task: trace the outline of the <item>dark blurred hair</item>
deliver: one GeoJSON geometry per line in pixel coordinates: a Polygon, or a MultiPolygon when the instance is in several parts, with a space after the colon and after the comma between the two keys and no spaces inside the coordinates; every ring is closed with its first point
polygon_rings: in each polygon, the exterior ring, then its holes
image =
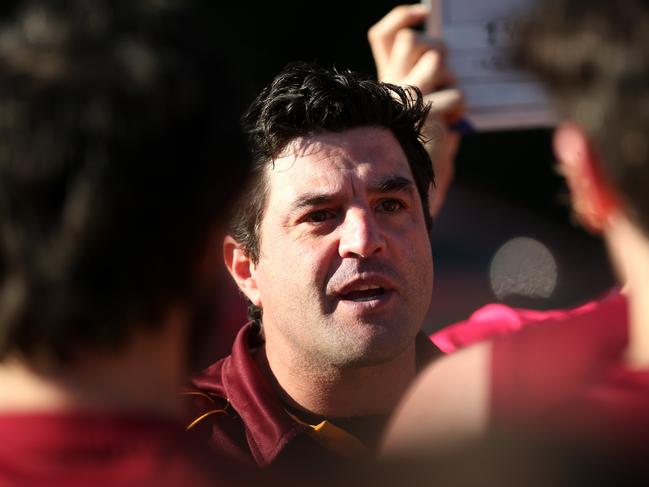
{"type": "Polygon", "coordinates": [[[535,73],[554,97],[561,115],[579,124],[591,137],[594,148],[601,159],[603,174],[619,192],[631,217],[649,234],[649,2],[645,0],[544,0],[522,24],[515,56],[519,64],[535,73]]]}
{"type": "Polygon", "coordinates": [[[375,126],[389,129],[395,135],[406,155],[420,196],[428,229],[431,223],[428,207],[428,189],[434,179],[430,157],[423,146],[420,132],[429,110],[417,88],[408,89],[364,78],[350,71],[328,70],[315,64],[295,63],[287,66],[261,93],[251,105],[243,120],[252,153],[253,170],[249,186],[236,208],[231,227],[233,238],[241,244],[254,263],[259,260],[260,226],[263,218],[268,192],[266,171],[292,140],[328,131],[337,132],[364,126],[375,126]]]}
{"type": "Polygon", "coordinates": [[[137,322],[153,325],[171,302],[189,297],[195,290],[196,269],[210,234],[243,178],[246,155],[233,106],[231,89],[224,81],[223,65],[214,49],[205,15],[191,1],[105,0],[36,0],[22,2],[5,0],[0,7],[0,359],[13,352],[28,356],[41,352],[60,360],[69,359],[78,345],[114,349],[123,342],[137,322]]]}

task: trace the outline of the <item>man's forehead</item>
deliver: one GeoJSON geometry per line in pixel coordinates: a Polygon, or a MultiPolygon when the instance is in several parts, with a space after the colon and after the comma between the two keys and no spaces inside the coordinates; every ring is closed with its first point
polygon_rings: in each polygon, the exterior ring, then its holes
{"type": "Polygon", "coordinates": [[[405,177],[411,176],[406,156],[396,138],[388,129],[377,127],[362,127],[339,132],[325,132],[297,138],[290,142],[280,155],[268,169],[271,179],[282,180],[306,179],[313,178],[326,180],[337,177],[340,172],[353,173],[365,179],[382,179],[382,173],[400,173],[405,177]]]}

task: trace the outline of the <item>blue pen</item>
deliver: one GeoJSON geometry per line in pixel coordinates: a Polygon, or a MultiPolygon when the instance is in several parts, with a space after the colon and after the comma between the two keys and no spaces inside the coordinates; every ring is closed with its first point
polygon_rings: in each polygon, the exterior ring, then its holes
{"type": "Polygon", "coordinates": [[[472,134],[476,132],[476,130],[470,122],[465,118],[461,118],[449,126],[450,130],[460,133],[462,135],[467,135],[472,134]]]}

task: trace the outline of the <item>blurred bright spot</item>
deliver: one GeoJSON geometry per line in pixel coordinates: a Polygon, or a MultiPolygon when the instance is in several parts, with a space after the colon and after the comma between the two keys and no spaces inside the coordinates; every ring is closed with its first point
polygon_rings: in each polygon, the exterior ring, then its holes
{"type": "Polygon", "coordinates": [[[511,295],[533,298],[550,298],[556,286],[558,276],[557,265],[555,259],[547,247],[535,239],[524,237],[516,237],[503,244],[493,257],[490,267],[490,284],[495,295],[501,300],[511,295]]]}

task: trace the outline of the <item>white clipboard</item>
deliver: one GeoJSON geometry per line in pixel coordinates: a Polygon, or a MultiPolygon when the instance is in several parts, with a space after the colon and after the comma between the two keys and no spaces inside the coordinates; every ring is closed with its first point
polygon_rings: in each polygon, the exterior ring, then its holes
{"type": "Polygon", "coordinates": [[[535,0],[421,0],[432,10],[425,29],[429,35],[443,39],[448,46],[449,56],[448,62],[465,94],[467,111],[466,118],[469,125],[479,131],[553,126],[557,119],[544,92],[531,76],[517,71],[507,63],[506,50],[511,41],[512,20],[521,10],[531,6],[535,0]]]}

